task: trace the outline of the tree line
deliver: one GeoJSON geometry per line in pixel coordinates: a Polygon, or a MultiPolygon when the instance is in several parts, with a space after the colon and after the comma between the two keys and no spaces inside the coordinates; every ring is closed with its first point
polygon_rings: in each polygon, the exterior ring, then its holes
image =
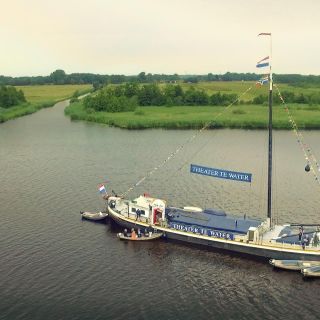
{"type": "MultiPolygon", "coordinates": [[[[311,105],[316,104],[320,104],[320,93],[318,92],[311,93],[307,94],[301,93],[296,93],[288,91],[284,91],[281,93],[283,98],[286,103],[308,104],[311,105]]],[[[260,104],[267,104],[268,102],[268,96],[266,95],[261,94],[255,97],[254,97],[251,103],[259,105],[260,104]]],[[[282,102],[279,96],[274,94],[273,99],[273,103],[276,104],[281,104],[282,102]]]]}
{"type": "Polygon", "coordinates": [[[14,87],[10,86],[1,86],[0,89],[0,107],[3,108],[9,108],[13,106],[17,105],[26,101],[24,94],[22,90],[18,90],[14,87]]]}
{"type": "MultiPolygon", "coordinates": [[[[0,85],[23,85],[66,84],[92,84],[97,88],[105,84],[121,84],[127,82],[147,83],[164,82],[173,83],[179,81],[183,81],[189,83],[194,83],[204,81],[256,81],[262,76],[254,73],[237,73],[227,72],[223,74],[217,74],[209,73],[205,75],[156,74],[141,72],[136,75],[124,75],[120,74],[110,75],[106,75],[87,73],[76,73],[66,74],[64,70],[59,69],[52,72],[49,76],[17,77],[0,76],[0,85]]],[[[275,74],[274,77],[277,83],[288,83],[295,86],[320,85],[320,76],[312,75],[286,74],[275,74]]]]}
{"type": "Polygon", "coordinates": [[[220,92],[210,95],[203,90],[197,89],[190,87],[184,91],[179,84],[168,84],[162,87],[158,84],[154,83],[150,84],[140,84],[133,82],[122,85],[105,87],[94,94],[85,98],[84,103],[85,108],[90,111],[99,111],[114,112],[133,111],[138,106],[198,106],[209,105],[216,106],[227,105],[236,100],[238,96],[235,94],[221,94],[220,92]]]}

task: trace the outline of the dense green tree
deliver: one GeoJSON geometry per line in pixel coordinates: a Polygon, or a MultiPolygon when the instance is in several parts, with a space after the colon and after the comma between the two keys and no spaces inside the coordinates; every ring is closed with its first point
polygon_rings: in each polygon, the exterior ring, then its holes
{"type": "Polygon", "coordinates": [[[120,85],[115,87],[114,87],[113,91],[115,96],[118,97],[120,97],[124,95],[125,93],[125,87],[120,85]]]}
{"type": "MultiPolygon", "coordinates": [[[[217,74],[209,73],[205,75],[182,75],[174,74],[170,75],[162,74],[155,74],[142,72],[137,75],[126,76],[124,75],[104,75],[88,73],[76,73],[66,74],[63,70],[58,69],[49,76],[23,77],[16,77],[0,76],[0,85],[37,85],[54,83],[55,84],[82,84],[87,83],[92,84],[96,82],[103,85],[107,83],[120,84],[127,82],[149,83],[156,82],[162,82],[173,83],[179,80],[194,83],[202,81],[256,81],[262,76],[252,73],[236,73],[228,72],[224,74],[217,74]]],[[[310,75],[288,74],[274,74],[275,83],[287,83],[293,86],[306,87],[315,86],[315,87],[320,85],[320,76],[310,75]]]]}
{"type": "Polygon", "coordinates": [[[102,88],[102,83],[101,85],[98,81],[94,81],[92,85],[93,85],[93,90],[96,91],[97,91],[97,90],[102,88]]]}
{"type": "Polygon", "coordinates": [[[87,110],[103,111],[108,112],[117,112],[134,111],[137,105],[137,99],[134,97],[128,98],[124,95],[116,96],[116,89],[111,87],[107,87],[100,90],[93,96],[87,96],[84,100],[84,105],[87,110]]]}
{"type": "Polygon", "coordinates": [[[26,101],[24,94],[22,90],[18,90],[14,87],[10,86],[1,86],[0,89],[0,107],[5,108],[9,108],[13,106],[17,105],[26,101]]]}
{"type": "Polygon", "coordinates": [[[135,82],[129,82],[131,83],[126,83],[124,88],[124,92],[125,96],[129,98],[134,96],[138,95],[139,87],[137,83],[135,82]]]}
{"type": "Polygon", "coordinates": [[[191,77],[187,77],[184,81],[186,83],[197,83],[199,82],[199,78],[196,76],[189,76],[191,77]]]}
{"type": "Polygon", "coordinates": [[[66,74],[64,70],[59,69],[57,70],[56,70],[50,74],[50,78],[52,82],[52,83],[57,84],[65,84],[66,82],[66,74]]]}
{"type": "Polygon", "coordinates": [[[187,89],[184,95],[184,103],[191,106],[194,105],[208,105],[209,103],[209,98],[207,94],[207,93],[202,90],[197,90],[192,87],[191,87],[187,89]]]}
{"type": "Polygon", "coordinates": [[[144,83],[145,83],[147,79],[146,76],[145,72],[140,72],[137,77],[139,82],[144,83]]]}
{"type": "Polygon", "coordinates": [[[295,102],[298,103],[304,104],[308,103],[308,98],[302,93],[300,94],[299,95],[295,97],[295,102]]]}
{"type": "Polygon", "coordinates": [[[158,85],[154,84],[144,84],[140,89],[138,93],[138,101],[139,105],[144,106],[149,106],[154,105],[158,106],[165,105],[166,101],[166,99],[164,95],[161,91],[158,85]]]}
{"type": "Polygon", "coordinates": [[[253,98],[252,103],[255,104],[263,104],[268,101],[268,97],[267,95],[263,95],[261,94],[253,98]]]}
{"type": "Polygon", "coordinates": [[[170,106],[175,105],[183,105],[184,93],[182,87],[179,85],[175,85],[169,84],[164,87],[163,93],[166,99],[166,105],[170,106]]]}

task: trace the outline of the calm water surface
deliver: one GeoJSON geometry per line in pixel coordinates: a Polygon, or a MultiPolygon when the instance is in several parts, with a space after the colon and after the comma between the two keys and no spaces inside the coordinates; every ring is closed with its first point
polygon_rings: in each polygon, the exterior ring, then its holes
{"type": "MultiPolygon", "coordinates": [[[[153,168],[157,166],[181,144],[188,140],[193,133],[189,131],[163,130],[128,131],[91,123],[71,122],[62,113],[67,103],[63,102],[50,109],[0,125],[0,319],[249,319],[319,319],[320,281],[304,281],[298,273],[275,272],[265,263],[164,241],[140,244],[120,242],[116,237],[117,228],[110,223],[100,224],[80,220],[79,210],[101,210],[104,205],[97,192],[97,183],[108,180],[107,188],[123,193],[153,168]]],[[[191,144],[187,144],[176,157],[132,192],[131,197],[143,192],[167,199],[170,205],[191,205],[219,208],[241,215],[245,212],[252,217],[264,217],[266,209],[266,133],[262,131],[218,130],[205,132],[191,144]],[[189,174],[190,163],[254,173],[252,185],[189,174]]],[[[319,222],[320,203],[319,190],[311,175],[304,172],[305,160],[291,132],[275,132],[274,209],[279,222],[292,221],[319,222]]],[[[316,155],[320,156],[320,132],[305,132],[306,140],[313,148],[316,155]]]]}

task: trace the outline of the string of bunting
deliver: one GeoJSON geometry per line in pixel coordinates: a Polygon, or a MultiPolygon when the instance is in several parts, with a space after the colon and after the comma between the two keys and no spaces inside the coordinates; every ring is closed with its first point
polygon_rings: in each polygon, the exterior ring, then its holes
{"type": "Polygon", "coordinates": [[[152,169],[143,177],[136,183],[130,187],[127,191],[122,194],[122,198],[128,195],[132,190],[138,186],[148,177],[152,175],[158,170],[164,166],[169,161],[177,155],[185,146],[191,142],[210,126],[214,126],[215,123],[218,118],[236,103],[246,94],[251,90],[253,86],[251,86],[241,93],[237,98],[224,108],[221,112],[217,114],[215,118],[207,123],[193,135],[184,143],[177,147],[178,148],[174,151],[164,160],[156,167],[152,169]]]}
{"type": "Polygon", "coordinates": [[[297,125],[287,105],[284,100],[278,87],[275,83],[274,85],[277,91],[279,97],[284,107],[293,130],[293,132],[295,135],[298,143],[301,149],[304,154],[306,160],[318,184],[320,185],[320,180],[317,172],[320,172],[320,167],[319,163],[316,158],[311,149],[305,142],[304,138],[302,134],[299,130],[297,125]],[[313,164],[317,167],[317,171],[315,170],[313,164]]]}

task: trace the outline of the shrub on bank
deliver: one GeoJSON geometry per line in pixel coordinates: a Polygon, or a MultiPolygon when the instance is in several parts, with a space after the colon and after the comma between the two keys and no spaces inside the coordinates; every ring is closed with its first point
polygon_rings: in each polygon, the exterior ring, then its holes
{"type": "Polygon", "coordinates": [[[129,98],[123,95],[119,95],[118,89],[112,88],[106,88],[100,90],[97,94],[90,96],[84,97],[84,105],[86,109],[94,109],[95,111],[114,112],[119,112],[134,111],[137,106],[137,100],[134,96],[129,98]]]}
{"type": "Polygon", "coordinates": [[[26,101],[24,94],[22,90],[18,90],[14,87],[10,86],[1,86],[0,89],[0,107],[5,108],[9,108],[13,106],[17,105],[26,101]]]}

